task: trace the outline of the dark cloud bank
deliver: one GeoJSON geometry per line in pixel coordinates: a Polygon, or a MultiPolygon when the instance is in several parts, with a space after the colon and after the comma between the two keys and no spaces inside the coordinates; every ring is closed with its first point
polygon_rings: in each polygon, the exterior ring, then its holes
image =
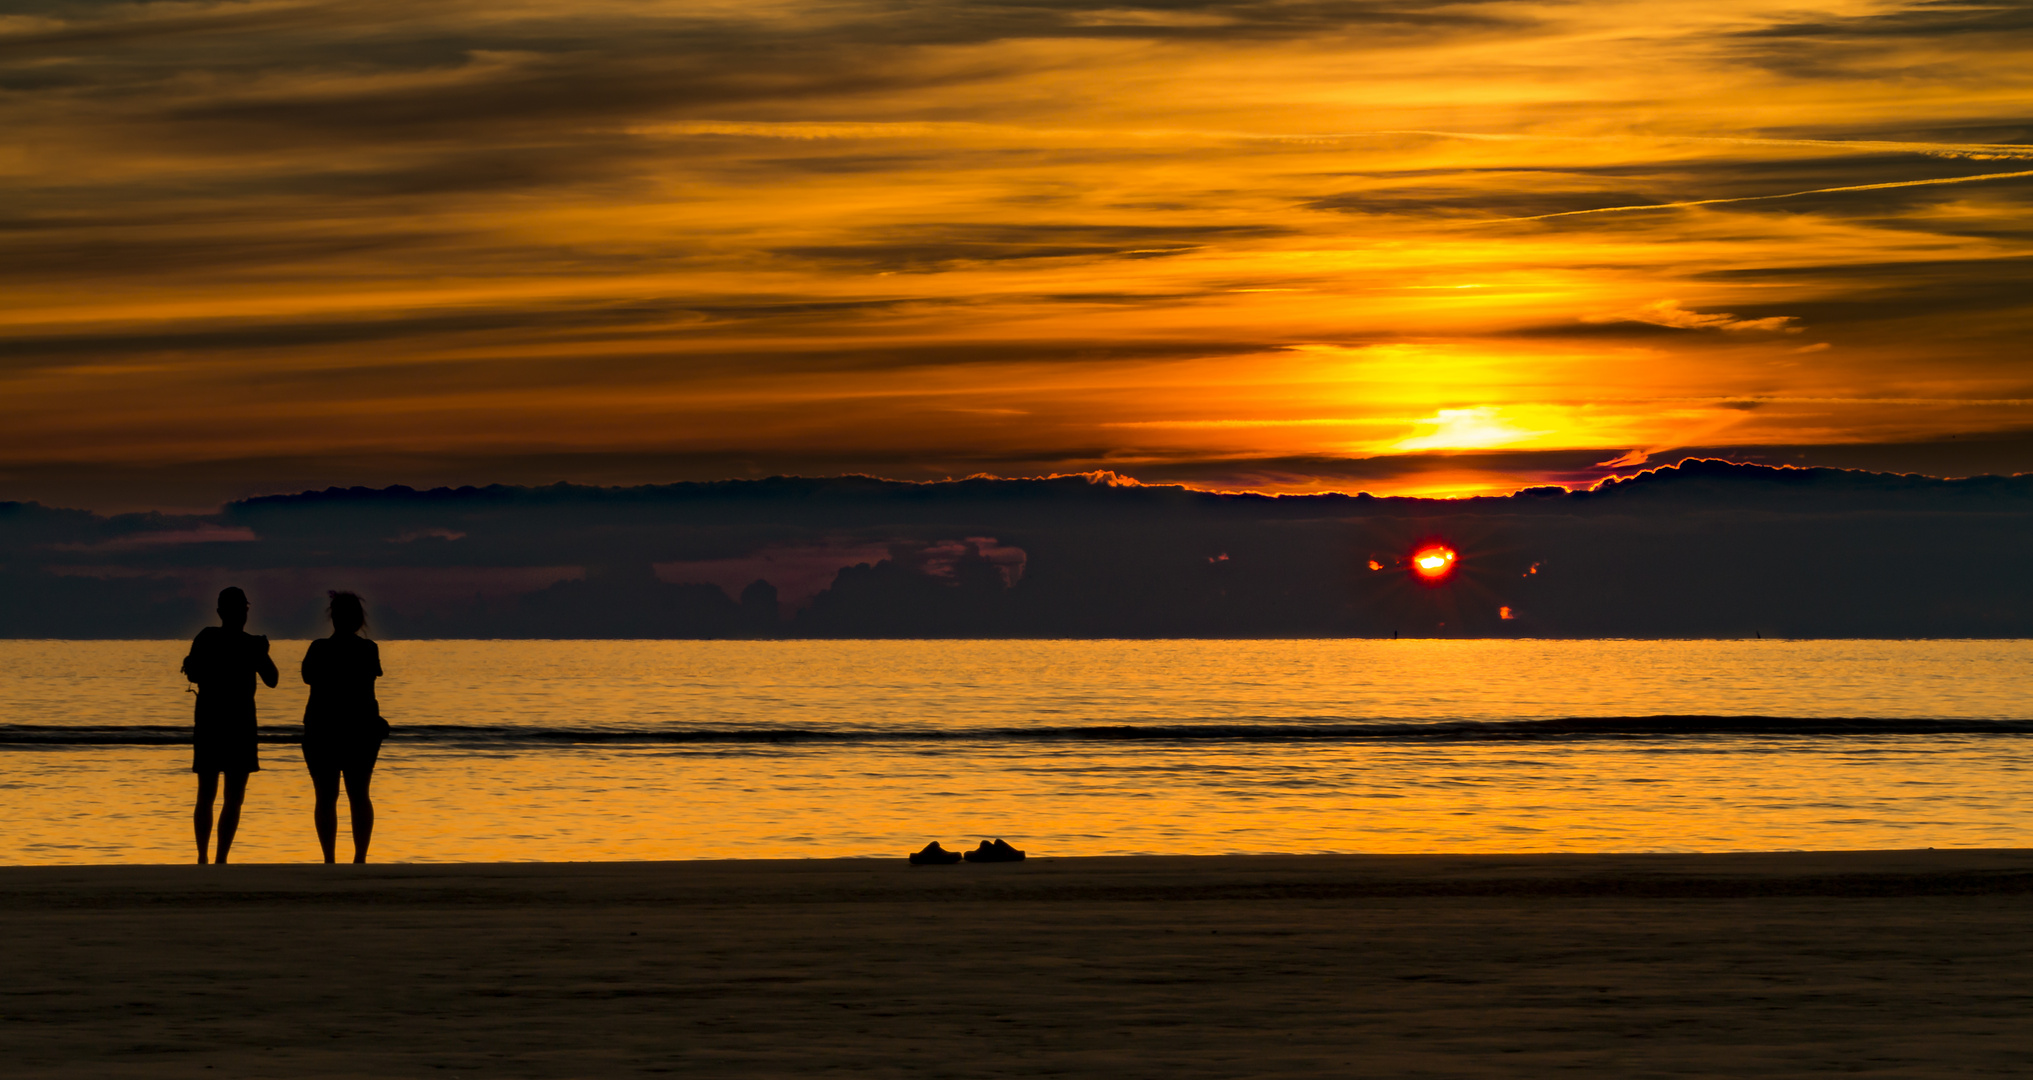
{"type": "Polygon", "coordinates": [[[19,637],[181,637],[206,622],[213,589],[237,582],[256,595],[256,630],[295,636],[313,631],[324,587],[356,587],[368,596],[380,634],[391,637],[1507,636],[2033,636],[2033,475],[1952,480],[1828,469],[1791,469],[1694,459],[1572,494],[1556,487],[1461,501],[1331,495],[1270,497],[1121,484],[1084,477],[915,484],[855,477],[714,482],[623,488],[340,489],[239,501],[210,516],[102,515],[25,503],[0,503],[0,634],[19,637]],[[1420,585],[1405,569],[1406,556],[1428,538],[1460,551],[1460,573],[1442,586],[1420,585]]]}

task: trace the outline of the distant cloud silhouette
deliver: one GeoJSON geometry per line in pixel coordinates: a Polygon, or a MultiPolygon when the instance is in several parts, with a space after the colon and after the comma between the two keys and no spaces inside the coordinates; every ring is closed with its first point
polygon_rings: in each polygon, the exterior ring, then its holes
{"type": "Polygon", "coordinates": [[[1589,491],[1540,486],[1505,497],[1441,500],[1335,495],[1273,497],[1103,482],[1106,477],[904,483],[860,477],[794,478],[635,487],[354,488],[243,500],[212,516],[98,515],[26,504],[0,504],[0,583],[14,601],[0,611],[0,633],[15,636],[178,636],[201,624],[209,595],[229,577],[266,596],[256,629],[278,635],[312,631],[325,586],[373,582],[387,636],[502,637],[1507,635],[2033,636],[2033,573],[2022,553],[2033,526],[2033,476],[1961,479],[1691,460],[1610,480],[1589,491]],[[1437,585],[1413,578],[1407,556],[1433,540],[1460,553],[1455,571],[1437,585]],[[149,544],[135,537],[231,534],[230,541],[149,544]],[[794,593],[768,576],[778,564],[804,584],[794,593]]]}

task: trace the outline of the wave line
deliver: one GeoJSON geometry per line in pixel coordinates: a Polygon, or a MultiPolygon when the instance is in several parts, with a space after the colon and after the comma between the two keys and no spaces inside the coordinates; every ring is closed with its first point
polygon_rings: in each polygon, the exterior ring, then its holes
{"type": "MultiPolygon", "coordinates": [[[[2033,719],[1906,718],[1660,715],[1489,721],[1482,720],[1349,722],[1344,718],[1320,718],[1320,722],[1221,722],[957,728],[743,728],[641,729],[499,725],[411,725],[398,727],[391,738],[404,743],[505,746],[622,745],[656,746],[807,743],[1029,742],[1054,741],[1128,742],[1143,741],[1279,743],[1412,743],[1482,741],[1577,741],[1709,737],[1828,738],[1915,735],[2033,735],[2033,719]]],[[[0,747],[115,745],[136,746],[189,745],[189,726],[111,726],[0,724],[0,747]]],[[[302,741],[299,728],[265,727],[257,735],[262,743],[293,744],[302,741]]]]}

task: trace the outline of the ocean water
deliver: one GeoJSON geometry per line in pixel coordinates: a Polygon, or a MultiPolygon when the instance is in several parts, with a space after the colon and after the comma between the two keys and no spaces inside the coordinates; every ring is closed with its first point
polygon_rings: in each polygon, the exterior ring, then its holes
{"type": "MultiPolygon", "coordinates": [[[[376,773],[376,861],[660,859],[901,855],[934,838],[952,847],[999,836],[1038,855],[1154,853],[1645,851],[2023,846],[2033,842],[2033,642],[2011,641],[383,641],[382,705],[395,730],[376,773]]],[[[178,671],[183,641],[0,641],[0,863],[182,862],[191,858],[188,726],[192,700],[178,671]]],[[[234,858],[245,863],[315,859],[309,786],[294,739],[306,692],[294,671],[306,642],[275,642],[283,686],[260,692],[264,771],[253,777],[234,858]]]]}

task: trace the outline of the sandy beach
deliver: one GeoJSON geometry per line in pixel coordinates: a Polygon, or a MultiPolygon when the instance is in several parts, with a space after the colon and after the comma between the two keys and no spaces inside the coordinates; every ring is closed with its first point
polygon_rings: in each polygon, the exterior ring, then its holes
{"type": "Polygon", "coordinates": [[[586,1077],[664,1073],[740,1075],[1540,1076],[1568,1072],[1615,1076],[1981,1075],[2024,1069],[2033,992],[2033,850],[1702,855],[1374,856],[1039,858],[1017,865],[911,868],[900,859],[672,863],[0,868],[0,907],[11,931],[0,957],[0,1047],[12,1076],[435,1076],[586,1077]]]}

